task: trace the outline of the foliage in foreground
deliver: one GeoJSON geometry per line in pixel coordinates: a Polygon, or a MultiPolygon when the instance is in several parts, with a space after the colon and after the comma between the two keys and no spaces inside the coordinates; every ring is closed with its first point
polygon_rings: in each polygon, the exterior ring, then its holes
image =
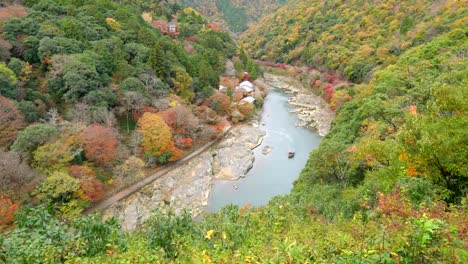
{"type": "Polygon", "coordinates": [[[142,229],[124,236],[113,220],[103,221],[96,217],[81,218],[69,224],[60,224],[42,209],[32,209],[25,215],[18,218],[17,229],[1,238],[0,259],[6,262],[37,263],[174,263],[432,263],[436,262],[451,263],[465,263],[468,256],[462,239],[466,236],[466,227],[463,223],[467,216],[465,207],[447,207],[441,203],[432,203],[418,206],[409,200],[411,193],[397,189],[389,195],[380,194],[378,206],[370,210],[365,208],[355,213],[351,219],[340,218],[332,222],[325,219],[306,203],[299,202],[292,197],[278,197],[265,207],[257,209],[247,207],[228,206],[201,221],[193,220],[187,212],[180,216],[155,212],[142,229]]]}

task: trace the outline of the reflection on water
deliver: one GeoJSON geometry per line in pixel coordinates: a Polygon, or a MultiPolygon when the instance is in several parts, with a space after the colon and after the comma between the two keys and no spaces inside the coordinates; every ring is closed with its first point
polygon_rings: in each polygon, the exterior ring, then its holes
{"type": "Polygon", "coordinates": [[[261,121],[261,129],[267,133],[260,147],[254,149],[255,157],[254,167],[249,172],[246,177],[236,181],[217,181],[214,185],[209,200],[208,207],[208,211],[213,212],[228,204],[235,204],[241,206],[248,204],[255,206],[259,206],[267,204],[270,199],[277,195],[288,194],[292,187],[293,182],[297,179],[308,158],[310,152],[319,146],[321,138],[318,134],[308,129],[296,127],[297,117],[294,113],[289,113],[292,109],[288,103],[288,96],[280,91],[272,89],[265,100],[261,121]],[[262,155],[262,149],[266,146],[271,147],[271,152],[267,155],[262,155]],[[288,159],[288,152],[294,151],[296,156],[292,159],[288,159]]]}

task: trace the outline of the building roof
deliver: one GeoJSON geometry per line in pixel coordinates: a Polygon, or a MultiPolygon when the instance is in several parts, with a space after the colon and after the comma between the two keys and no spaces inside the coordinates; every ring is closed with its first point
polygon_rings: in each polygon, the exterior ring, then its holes
{"type": "Polygon", "coordinates": [[[250,92],[254,91],[254,86],[251,82],[247,81],[243,81],[243,82],[239,84],[236,88],[237,89],[243,89],[248,92],[250,92]]]}
{"type": "Polygon", "coordinates": [[[247,102],[253,104],[255,100],[255,98],[249,96],[244,98],[240,101],[243,102],[247,102]]]}

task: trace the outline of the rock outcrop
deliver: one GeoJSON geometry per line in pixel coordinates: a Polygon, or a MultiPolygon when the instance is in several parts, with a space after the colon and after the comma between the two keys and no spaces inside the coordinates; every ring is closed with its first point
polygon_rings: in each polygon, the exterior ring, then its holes
{"type": "Polygon", "coordinates": [[[290,105],[294,107],[298,117],[299,121],[297,124],[298,126],[307,127],[314,129],[322,136],[325,136],[329,131],[335,115],[328,105],[323,99],[316,95],[311,91],[307,89],[297,80],[293,78],[265,73],[264,77],[267,83],[272,86],[283,90],[293,95],[289,100],[290,105]]]}
{"type": "Polygon", "coordinates": [[[105,217],[116,217],[121,223],[125,230],[133,229],[143,223],[155,209],[166,210],[174,210],[177,215],[185,209],[191,210],[193,216],[199,215],[207,205],[210,192],[215,179],[221,179],[234,180],[245,176],[252,167],[255,158],[251,148],[256,145],[260,138],[264,136],[264,132],[259,129],[257,125],[247,124],[232,128],[220,143],[184,164],[174,169],[137,192],[107,208],[104,212],[105,217]]]}

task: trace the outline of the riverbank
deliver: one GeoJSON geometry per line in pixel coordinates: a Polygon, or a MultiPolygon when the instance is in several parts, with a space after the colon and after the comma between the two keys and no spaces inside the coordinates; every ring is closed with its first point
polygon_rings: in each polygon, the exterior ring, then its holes
{"type": "MultiPolygon", "coordinates": [[[[262,140],[267,135],[260,123],[260,116],[264,115],[263,111],[259,111],[258,115],[249,122],[235,126],[227,133],[221,141],[179,167],[175,168],[138,191],[112,205],[104,210],[105,217],[115,216],[121,223],[125,230],[133,229],[142,224],[150,215],[152,211],[157,209],[165,211],[172,210],[177,214],[186,209],[190,210],[193,216],[199,216],[208,205],[213,186],[219,182],[224,182],[230,192],[236,191],[237,183],[232,182],[246,176],[255,164],[255,151],[262,151],[262,147],[254,149],[262,144],[262,140]]],[[[320,99],[302,86],[299,82],[287,77],[274,75],[266,73],[264,82],[290,94],[289,104],[294,107],[294,111],[299,118],[297,125],[304,127],[311,127],[316,128],[319,134],[323,136],[327,133],[333,117],[320,99]]],[[[282,178],[294,177],[279,185],[290,186],[302,167],[296,172],[282,178]]],[[[299,149],[300,155],[296,157],[296,161],[301,161],[301,154],[306,161],[310,149],[299,149]]],[[[282,131],[276,130],[269,133],[270,138],[279,136],[274,134],[282,131]]],[[[273,153],[280,150],[279,146],[271,145],[273,153]]],[[[278,110],[289,116],[289,108],[278,110]]],[[[290,189],[286,188],[277,193],[273,191],[272,195],[283,193],[290,189]]],[[[296,135],[300,140],[303,136],[304,131],[296,135]]],[[[280,153],[280,158],[287,158],[284,154],[287,150],[280,153]]],[[[260,191],[252,189],[252,193],[260,191]]],[[[275,163],[282,166],[280,161],[275,163]]],[[[277,107],[276,103],[270,107],[277,107]]],[[[297,146],[305,143],[299,142],[297,146]]],[[[284,101],[288,100],[283,95],[284,101]]],[[[286,128],[283,134],[288,132],[286,128]]],[[[315,147],[315,143],[310,145],[315,147]]]]}
{"type": "Polygon", "coordinates": [[[320,96],[316,95],[310,90],[305,88],[301,82],[292,77],[277,75],[269,73],[264,73],[265,82],[269,85],[278,88],[290,94],[291,96],[289,103],[294,109],[293,111],[297,114],[299,121],[296,125],[302,127],[310,128],[317,131],[319,135],[324,136],[328,133],[331,127],[331,124],[335,117],[335,113],[331,110],[329,106],[320,96]]]}
{"type": "Polygon", "coordinates": [[[130,230],[144,223],[153,211],[157,209],[165,211],[172,210],[177,214],[181,213],[184,209],[189,209],[194,217],[203,212],[208,203],[208,199],[215,179],[234,180],[245,176],[252,167],[255,160],[252,149],[265,134],[260,130],[257,121],[252,121],[251,123],[239,125],[229,130],[221,142],[208,149],[181,166],[173,169],[138,191],[119,201],[104,210],[104,218],[115,217],[120,221],[124,230],[130,230]]]}

